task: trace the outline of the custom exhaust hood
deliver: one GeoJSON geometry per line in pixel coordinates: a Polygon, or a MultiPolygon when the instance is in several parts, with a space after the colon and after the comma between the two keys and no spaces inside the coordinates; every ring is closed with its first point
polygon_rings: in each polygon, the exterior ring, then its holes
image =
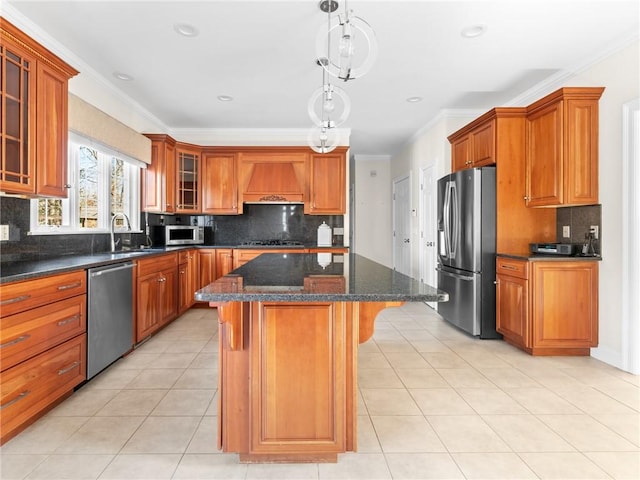
{"type": "Polygon", "coordinates": [[[240,191],[241,202],[253,204],[260,203],[304,203],[307,198],[306,164],[304,156],[297,155],[290,158],[262,159],[242,158],[239,163],[240,191]]]}

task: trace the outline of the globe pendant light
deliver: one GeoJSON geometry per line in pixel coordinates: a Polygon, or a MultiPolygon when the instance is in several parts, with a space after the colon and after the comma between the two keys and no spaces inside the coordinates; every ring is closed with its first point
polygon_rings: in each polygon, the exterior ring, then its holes
{"type": "Polygon", "coordinates": [[[319,31],[316,40],[316,52],[318,58],[326,58],[330,61],[323,66],[329,74],[345,81],[352,80],[363,76],[369,71],[375,62],[378,50],[376,36],[371,26],[360,17],[354,15],[353,11],[349,9],[345,0],[345,13],[334,17],[329,14],[337,9],[337,1],[322,0],[320,4],[320,9],[328,13],[327,28],[319,31]]]}
{"type": "MultiPolygon", "coordinates": [[[[345,91],[327,82],[326,76],[326,72],[323,67],[323,85],[313,92],[308,102],[308,113],[313,123],[317,126],[326,126],[330,128],[338,127],[346,121],[349,115],[351,107],[350,99],[345,91]]],[[[327,59],[320,59],[316,62],[322,66],[329,61],[327,59]]]]}

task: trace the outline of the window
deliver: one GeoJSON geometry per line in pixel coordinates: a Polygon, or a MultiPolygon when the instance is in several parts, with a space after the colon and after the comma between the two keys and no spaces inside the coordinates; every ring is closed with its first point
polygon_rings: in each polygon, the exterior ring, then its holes
{"type": "MultiPolygon", "coordinates": [[[[128,216],[134,229],[139,223],[139,169],[138,162],[111,151],[106,147],[93,145],[90,140],[74,136],[69,142],[69,157],[68,162],[69,182],[72,186],[67,199],[38,199],[31,202],[31,234],[80,233],[105,233],[109,231],[112,216],[116,213],[123,213],[128,216]]],[[[116,218],[116,227],[125,227],[123,218],[116,218]]]]}

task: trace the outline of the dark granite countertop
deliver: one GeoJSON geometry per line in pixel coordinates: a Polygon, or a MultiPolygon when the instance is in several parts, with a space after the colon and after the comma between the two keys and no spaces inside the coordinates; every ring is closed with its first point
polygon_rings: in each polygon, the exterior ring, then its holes
{"type": "MultiPolygon", "coordinates": [[[[184,246],[149,248],[114,252],[103,252],[88,254],[77,254],[57,256],[47,258],[29,259],[13,261],[1,261],[0,266],[0,284],[27,280],[49,275],[62,273],[81,269],[85,269],[142,258],[147,256],[188,249],[214,249],[221,248],[232,249],[241,248],[262,249],[266,250],[277,247],[252,247],[233,245],[188,245],[184,246]]],[[[312,245],[304,245],[299,248],[317,248],[330,250],[332,248],[346,248],[344,247],[319,247],[312,245]]],[[[281,248],[290,248],[292,247],[278,247],[281,248]]]]}
{"type": "Polygon", "coordinates": [[[213,302],[242,301],[391,301],[430,301],[439,302],[448,300],[448,294],[357,254],[333,254],[328,253],[310,254],[289,254],[267,253],[260,256],[196,292],[195,300],[213,302]]]}
{"type": "Polygon", "coordinates": [[[498,253],[497,257],[513,258],[514,259],[530,261],[597,261],[601,261],[602,259],[601,255],[596,256],[568,255],[540,254],[512,254],[498,253]]]}

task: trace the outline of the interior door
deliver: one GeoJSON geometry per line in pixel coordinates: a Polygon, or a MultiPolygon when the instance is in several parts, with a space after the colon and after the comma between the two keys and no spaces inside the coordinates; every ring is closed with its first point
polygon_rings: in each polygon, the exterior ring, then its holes
{"type": "MultiPolygon", "coordinates": [[[[425,168],[421,169],[421,187],[420,210],[422,212],[420,230],[420,278],[422,282],[435,287],[437,281],[435,268],[436,266],[436,231],[437,227],[436,212],[436,182],[434,178],[433,165],[425,168]]],[[[435,307],[435,302],[427,302],[430,306],[435,307]]]]}
{"type": "Polygon", "coordinates": [[[400,273],[411,276],[411,256],[410,233],[410,176],[395,179],[393,185],[393,268],[400,273]]]}

